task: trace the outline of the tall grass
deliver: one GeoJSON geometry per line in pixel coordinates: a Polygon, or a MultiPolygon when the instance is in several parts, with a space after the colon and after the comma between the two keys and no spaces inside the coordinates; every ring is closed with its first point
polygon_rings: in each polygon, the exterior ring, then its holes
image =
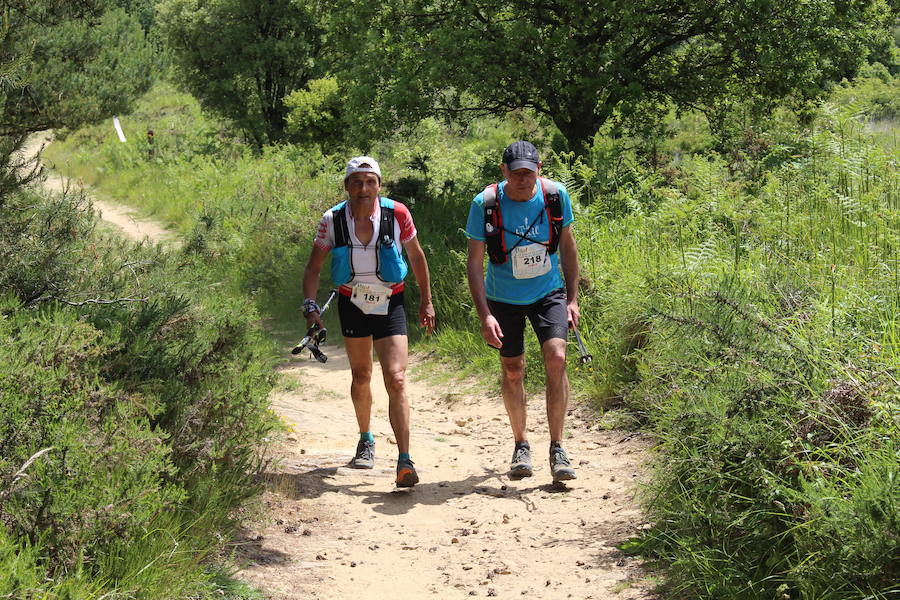
{"type": "MultiPolygon", "coordinates": [[[[900,210],[895,135],[868,122],[874,101],[848,101],[845,93],[807,125],[785,113],[718,143],[693,117],[672,124],[673,140],[598,139],[589,157],[547,153],[545,172],[566,183],[575,200],[575,233],[582,261],[582,332],[595,359],[593,368],[572,369],[574,393],[603,408],[622,407],[659,439],[645,505],[654,525],[636,545],[666,565],[671,597],[847,599],[888,598],[900,594],[897,461],[900,340],[900,210]]],[[[207,124],[181,154],[161,148],[151,159],[95,130],[79,133],[55,149],[57,164],[91,169],[101,189],[114,196],[124,180],[132,187],[128,198],[174,220],[188,238],[187,251],[213,259],[219,274],[266,306],[281,302],[285,313],[299,302],[299,276],[320,211],[341,198],[339,157],[327,157],[314,148],[275,148],[260,156],[245,154],[229,136],[201,134],[217,128],[207,124]]],[[[496,176],[499,153],[512,138],[529,137],[548,147],[550,136],[538,124],[522,117],[451,132],[431,121],[376,145],[388,194],[410,204],[431,268],[440,335],[416,346],[478,373],[487,380],[497,377],[496,357],[481,341],[465,280],[465,240],[462,230],[471,198],[496,176]]],[[[527,344],[529,389],[538,389],[542,377],[537,344],[527,344]]],[[[154,112],[162,114],[171,94],[159,92],[134,120],[146,124],[154,112]]]]}
{"type": "MultiPolygon", "coordinates": [[[[705,598],[886,598],[899,592],[900,538],[896,537],[900,491],[896,483],[898,424],[897,355],[894,334],[900,318],[897,281],[898,222],[896,152],[872,141],[857,116],[826,110],[812,131],[775,132],[751,169],[759,177],[737,177],[735,166],[712,154],[682,160],[675,185],[657,191],[663,198],[650,213],[637,210],[614,226],[602,251],[631,260],[603,259],[615,292],[639,297],[626,304],[634,321],[644,323],[645,345],[635,350],[634,370],[606,362],[623,377],[619,390],[630,407],[645,415],[659,439],[654,481],[648,489],[647,508],[656,525],[645,537],[643,550],[661,558],[669,567],[671,594],[705,598]],[[614,228],[633,221],[640,234],[635,240],[614,228]]],[[[594,235],[583,246],[598,243],[594,235]]],[[[615,309],[611,301],[599,310],[615,309]]]]}

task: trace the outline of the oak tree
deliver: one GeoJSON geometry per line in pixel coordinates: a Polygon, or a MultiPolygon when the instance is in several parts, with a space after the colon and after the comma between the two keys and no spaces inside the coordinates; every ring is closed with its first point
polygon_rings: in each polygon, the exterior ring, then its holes
{"type": "Polygon", "coordinates": [[[853,73],[872,37],[886,35],[890,9],[884,0],[336,0],[338,13],[349,16],[337,25],[339,39],[348,40],[355,62],[351,65],[356,101],[378,110],[376,121],[389,130],[398,123],[437,112],[457,116],[474,113],[499,113],[527,107],[551,119],[576,151],[585,152],[600,127],[614,116],[629,115],[663,105],[709,107],[727,96],[772,101],[789,97],[812,98],[822,93],[831,82],[853,73]]]}

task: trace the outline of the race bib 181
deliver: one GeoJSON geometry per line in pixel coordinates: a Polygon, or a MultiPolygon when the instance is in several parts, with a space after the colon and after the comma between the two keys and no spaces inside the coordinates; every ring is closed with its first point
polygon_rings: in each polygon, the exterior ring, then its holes
{"type": "Polygon", "coordinates": [[[391,288],[377,284],[370,284],[358,283],[353,286],[353,290],[351,296],[351,302],[359,308],[364,314],[383,315],[387,315],[389,302],[391,294],[391,288]]]}

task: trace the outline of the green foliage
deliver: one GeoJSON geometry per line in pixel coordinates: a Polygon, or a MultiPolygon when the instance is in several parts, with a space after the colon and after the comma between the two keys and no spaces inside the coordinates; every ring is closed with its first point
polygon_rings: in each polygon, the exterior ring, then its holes
{"type": "MultiPolygon", "coordinates": [[[[4,291],[0,304],[0,497],[0,528],[18,542],[13,546],[0,538],[0,551],[35,557],[28,569],[42,570],[49,583],[35,588],[34,595],[71,588],[88,599],[95,589],[118,590],[136,598],[181,597],[207,586],[204,563],[215,555],[232,526],[232,512],[257,491],[253,476],[260,466],[259,444],[274,424],[267,407],[267,394],[272,385],[269,348],[255,327],[256,314],[245,301],[235,299],[201,275],[198,263],[156,249],[91,236],[95,218],[82,201],[13,194],[0,208],[0,278],[4,291]],[[83,573],[71,586],[64,573],[83,573]]],[[[13,591],[28,583],[13,580],[13,591]]]]}
{"type": "Polygon", "coordinates": [[[8,20],[2,32],[5,55],[12,60],[7,77],[13,85],[0,87],[0,134],[7,136],[65,126],[76,127],[114,114],[128,112],[134,98],[148,89],[154,60],[153,51],[136,19],[120,9],[104,10],[102,2],[86,2],[80,8],[94,6],[95,12],[85,15],[77,8],[47,7],[48,3],[40,2],[31,7],[11,9],[6,14],[8,20]]]}
{"type": "Polygon", "coordinates": [[[37,228],[29,220],[21,218],[4,218],[0,223],[0,236],[5,240],[18,240],[16,244],[10,243],[0,249],[0,288],[16,294],[24,304],[30,305],[42,298],[59,294],[83,278],[93,255],[85,246],[84,240],[90,239],[96,219],[86,212],[88,204],[83,198],[71,199],[60,198],[34,203],[30,206],[20,200],[7,200],[0,207],[0,211],[10,215],[16,215],[16,209],[29,209],[29,215],[40,222],[47,223],[47,227],[37,228]]]}
{"type": "Polygon", "coordinates": [[[895,588],[900,544],[891,532],[897,521],[896,449],[897,423],[873,409],[876,397],[896,406],[898,397],[885,362],[852,357],[856,364],[848,371],[841,360],[850,352],[842,343],[822,343],[826,321],[808,313],[810,305],[773,306],[769,289],[724,281],[720,290],[695,299],[690,315],[660,314],[654,324],[654,340],[644,357],[652,371],[636,391],[652,403],[654,427],[662,438],[648,507],[657,524],[644,543],[671,565],[672,585],[702,597],[877,598],[895,588]]]}
{"type": "Polygon", "coordinates": [[[626,3],[569,1],[550,7],[492,0],[477,3],[415,0],[381,2],[339,1],[335,10],[349,17],[334,24],[336,38],[349,44],[347,55],[354,59],[346,68],[350,103],[358,114],[368,114],[367,125],[377,131],[391,131],[401,123],[414,122],[437,111],[459,118],[471,113],[502,113],[519,108],[531,109],[552,121],[576,153],[584,155],[601,126],[613,118],[625,123],[653,123],[672,102],[681,107],[717,107],[723,98],[751,97],[763,104],[787,97],[811,98],[821,95],[829,83],[853,74],[873,38],[886,39],[891,17],[887,5],[879,0],[849,4],[841,2],[703,2],[677,8],[654,0],[626,3]]]}
{"type": "Polygon", "coordinates": [[[97,329],[79,320],[74,311],[41,315],[15,311],[17,300],[6,297],[1,310],[9,316],[0,323],[0,337],[4,338],[2,361],[5,369],[0,379],[0,401],[4,408],[0,467],[4,500],[0,518],[13,534],[36,542],[41,537],[53,550],[53,559],[62,564],[71,565],[85,549],[101,555],[115,536],[133,542],[158,508],[177,504],[181,498],[180,489],[162,480],[170,468],[166,463],[168,449],[149,423],[161,409],[156,398],[127,393],[118,386],[96,380],[104,359],[113,350],[97,329]],[[37,457],[29,468],[21,468],[33,455],[37,457]],[[16,471],[23,472],[17,483],[16,471]]]}
{"type": "Polygon", "coordinates": [[[33,544],[27,540],[16,540],[0,525],[0,575],[0,597],[27,600],[47,600],[61,598],[76,600],[94,600],[102,597],[102,586],[88,577],[79,565],[67,575],[54,582],[47,582],[44,560],[44,550],[42,546],[33,544]]]}
{"type": "Polygon", "coordinates": [[[321,22],[323,17],[316,3],[305,0],[163,0],[157,4],[157,24],[172,52],[180,83],[206,107],[232,121],[259,147],[283,140],[288,110],[284,98],[324,74],[329,49],[321,22]]]}
{"type": "Polygon", "coordinates": [[[619,375],[616,395],[646,418],[660,440],[653,483],[648,490],[647,507],[655,524],[640,545],[668,565],[671,593],[703,598],[885,598],[897,591],[899,546],[895,533],[900,495],[896,480],[898,353],[894,335],[900,315],[897,279],[898,219],[896,149],[873,145],[860,122],[845,113],[825,111],[811,131],[787,130],[763,137],[757,151],[725,157],[701,156],[681,160],[669,186],[653,184],[658,199],[649,205],[627,190],[631,211],[621,218],[593,223],[602,230],[580,239],[587,280],[609,290],[598,297],[602,342],[616,344],[600,358],[600,371],[619,375]],[[641,343],[628,346],[629,323],[640,323],[641,343]]]}
{"type": "Polygon", "coordinates": [[[897,121],[900,117],[900,80],[892,77],[882,65],[878,64],[868,68],[866,73],[867,77],[857,80],[852,83],[846,82],[835,92],[835,102],[849,111],[866,114],[872,121],[885,120],[897,121]]]}
{"type": "Polygon", "coordinates": [[[155,8],[155,0],[116,0],[116,4],[130,14],[135,16],[145,31],[150,31],[153,27],[155,8]]]}
{"type": "Polygon", "coordinates": [[[288,110],[285,129],[293,141],[307,145],[318,144],[320,148],[326,148],[333,152],[340,148],[346,137],[346,124],[342,113],[344,109],[344,99],[340,91],[337,79],[333,77],[326,77],[310,81],[304,89],[292,91],[285,99],[285,105],[288,110]]]}
{"type": "Polygon", "coordinates": [[[104,0],[90,0],[74,3],[47,1],[4,3],[0,9],[0,119],[0,201],[33,178],[37,171],[34,163],[29,164],[17,154],[29,133],[62,126],[74,127],[129,110],[133,99],[149,87],[153,54],[136,19],[104,0]]]}

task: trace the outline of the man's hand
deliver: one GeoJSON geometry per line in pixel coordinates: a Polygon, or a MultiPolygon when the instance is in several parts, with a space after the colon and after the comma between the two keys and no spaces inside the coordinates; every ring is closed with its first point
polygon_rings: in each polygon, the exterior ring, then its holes
{"type": "Polygon", "coordinates": [[[580,310],[576,299],[572,301],[567,303],[567,315],[569,327],[570,329],[578,326],[580,317],[580,310]]]}
{"type": "Polygon", "coordinates": [[[481,323],[481,333],[484,339],[490,346],[498,349],[502,347],[502,343],[501,339],[503,335],[502,331],[496,319],[493,315],[488,315],[481,323]]]}
{"type": "Polygon", "coordinates": [[[312,327],[315,323],[320,329],[324,328],[324,324],[318,311],[314,311],[306,315],[307,328],[312,327]]]}
{"type": "Polygon", "coordinates": [[[428,335],[432,333],[435,327],[435,311],[432,302],[430,301],[420,303],[419,310],[419,323],[421,327],[423,327],[428,335]]]}

